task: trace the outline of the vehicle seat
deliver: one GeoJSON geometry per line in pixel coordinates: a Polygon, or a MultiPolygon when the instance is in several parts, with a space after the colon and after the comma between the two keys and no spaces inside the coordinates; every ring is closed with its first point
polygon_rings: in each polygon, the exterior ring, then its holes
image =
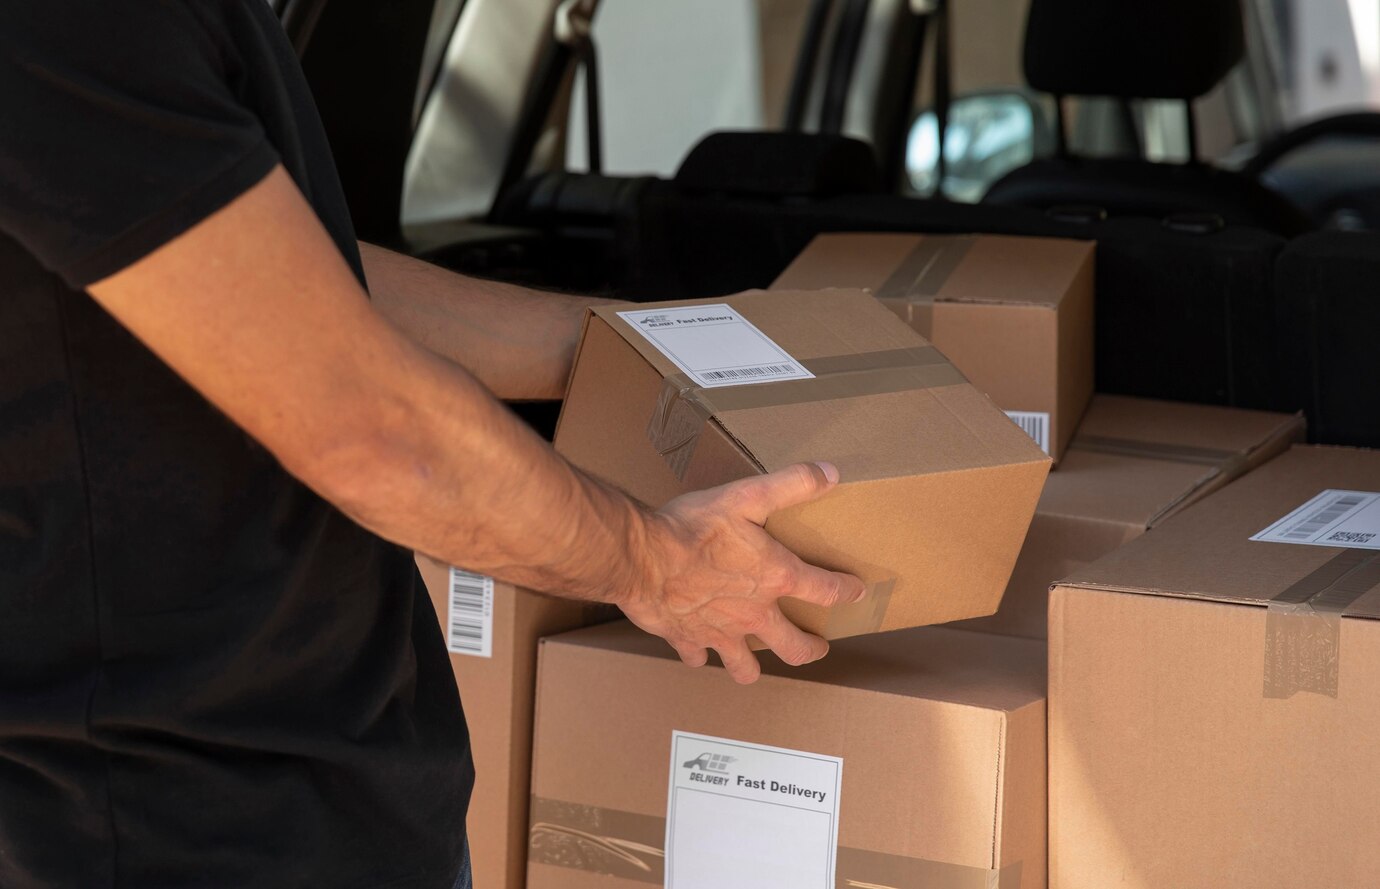
{"type": "Polygon", "coordinates": [[[1380,233],[1332,231],[1309,234],[1290,243],[1281,255],[1276,266],[1281,348],[1283,407],[1306,412],[1310,441],[1324,444],[1380,448],[1380,389],[1374,385],[1375,336],[1380,327],[1380,303],[1374,283],[1380,276],[1380,233]]]}
{"type": "Polygon", "coordinates": [[[1212,90],[1244,55],[1243,21],[1239,0],[1160,0],[1154,3],[1112,3],[1083,0],[1031,0],[1024,51],[1024,72],[1031,87],[1054,95],[1061,111],[1059,123],[1061,150],[1058,157],[1036,161],[1007,175],[992,186],[983,202],[1046,209],[1060,205],[1091,205],[1113,215],[1168,217],[1183,214],[1213,214],[1229,224],[1251,226],[1290,236],[1310,228],[1305,215],[1288,201],[1252,179],[1198,162],[1192,102],[1212,90]],[[1065,96],[1101,96],[1122,99],[1183,100],[1188,118],[1190,157],[1188,164],[1157,163],[1139,159],[1099,159],[1071,157],[1064,146],[1062,104],[1065,96]]]}

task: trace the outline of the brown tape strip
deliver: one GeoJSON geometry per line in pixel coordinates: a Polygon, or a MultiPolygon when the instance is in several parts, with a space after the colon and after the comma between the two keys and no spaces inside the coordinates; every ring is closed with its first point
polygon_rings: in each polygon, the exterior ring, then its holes
{"type": "Polygon", "coordinates": [[[878,631],[884,621],[891,597],[897,582],[895,577],[869,585],[866,596],[856,604],[837,606],[831,609],[826,631],[831,638],[842,638],[848,636],[870,634],[878,631]]]}
{"type": "MultiPolygon", "coordinates": [[[[534,796],[531,801],[531,828],[529,834],[529,863],[557,866],[657,885],[664,885],[664,862],[665,818],[554,800],[534,796]]],[[[847,847],[838,848],[836,889],[1020,889],[1022,866],[1018,861],[999,870],[900,856],[847,847]]]]}
{"type": "Polygon", "coordinates": [[[914,303],[942,300],[939,294],[952,273],[963,261],[975,241],[973,236],[925,236],[875,292],[877,299],[903,300],[914,303]]]}
{"type": "Polygon", "coordinates": [[[1339,690],[1341,616],[1348,606],[1380,584],[1380,552],[1347,549],[1272,599],[1267,608],[1263,690],[1266,699],[1287,699],[1299,692],[1308,692],[1336,698],[1339,690]]]}
{"type": "Polygon", "coordinates": [[[967,380],[932,346],[811,359],[800,362],[816,376],[812,379],[709,388],[698,387],[685,373],[667,376],[647,427],[648,438],[679,478],[683,478],[704,425],[710,418],[723,412],[806,403],[957,385],[967,380]]]}
{"type": "Polygon", "coordinates": [[[1075,436],[1069,448],[1084,451],[1124,456],[1204,465],[1225,468],[1238,461],[1244,461],[1246,455],[1231,450],[1141,441],[1123,438],[1079,434],[1075,436]]]}

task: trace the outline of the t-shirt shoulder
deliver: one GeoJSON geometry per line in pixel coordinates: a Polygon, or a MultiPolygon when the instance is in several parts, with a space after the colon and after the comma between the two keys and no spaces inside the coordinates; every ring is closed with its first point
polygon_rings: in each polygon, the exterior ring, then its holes
{"type": "Polygon", "coordinates": [[[216,3],[192,12],[190,4],[167,2],[106,3],[87,0],[56,0],[42,3],[0,2],[0,94],[5,96],[7,125],[0,129],[0,227],[72,287],[79,289],[130,265],[226,205],[269,173],[279,160],[254,112],[237,96],[215,21],[216,3]]]}

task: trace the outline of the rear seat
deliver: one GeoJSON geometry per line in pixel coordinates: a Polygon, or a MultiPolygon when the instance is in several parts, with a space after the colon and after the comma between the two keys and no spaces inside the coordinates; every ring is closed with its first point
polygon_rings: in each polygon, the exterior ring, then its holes
{"type": "Polygon", "coordinates": [[[1290,243],[1280,256],[1276,269],[1280,311],[1282,384],[1290,408],[1305,410],[1312,442],[1380,448],[1380,390],[1374,383],[1380,316],[1380,295],[1376,295],[1380,274],[1380,233],[1325,232],[1306,235],[1290,243]]]}
{"type": "MultiPolygon", "coordinates": [[[[761,181],[735,172],[750,156],[741,137],[731,141],[709,138],[687,157],[685,181],[635,180],[555,174],[528,194],[606,194],[607,201],[507,200],[494,222],[538,227],[562,240],[576,236],[605,242],[612,266],[607,275],[617,295],[638,300],[706,297],[768,285],[817,233],[836,231],[972,232],[1085,239],[1098,241],[1097,380],[1099,391],[1217,404],[1267,408],[1277,401],[1273,264],[1285,241],[1272,233],[1241,227],[1169,227],[1157,221],[1132,218],[1105,220],[1095,213],[1061,212],[1059,218],[1028,208],[963,205],[882,194],[838,194],[845,177],[823,171],[797,170],[782,194],[745,193],[743,183],[761,181]]],[[[853,150],[820,151],[817,147],[799,155],[821,164],[838,163],[853,150]]],[[[581,258],[561,251],[585,278],[592,249],[581,258]]],[[[765,134],[780,160],[784,155],[774,134],[765,134]]]]}

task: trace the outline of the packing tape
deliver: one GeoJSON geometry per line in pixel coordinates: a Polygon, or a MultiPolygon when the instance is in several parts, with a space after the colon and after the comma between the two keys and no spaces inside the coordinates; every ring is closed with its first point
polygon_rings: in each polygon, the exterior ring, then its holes
{"type": "Polygon", "coordinates": [[[1264,663],[1263,695],[1268,699],[1288,699],[1300,691],[1337,698],[1339,689],[1341,617],[1346,608],[1380,584],[1380,552],[1348,548],[1268,602],[1264,663]]]}
{"type": "Polygon", "coordinates": [[[905,320],[927,337],[933,330],[933,303],[945,300],[939,295],[952,273],[963,261],[975,241],[972,236],[927,236],[913,249],[874,294],[878,299],[902,301],[906,304],[905,320]]]}
{"type": "Polygon", "coordinates": [[[878,299],[900,299],[912,301],[932,301],[937,298],[951,274],[963,261],[976,239],[971,236],[927,236],[908,254],[875,293],[878,299]]]}
{"type": "MultiPolygon", "coordinates": [[[[665,818],[532,796],[528,862],[578,870],[656,885],[664,885],[664,846],[666,827],[665,818]]],[[[838,851],[835,889],[1020,889],[1022,865],[1019,861],[998,870],[895,855],[841,846],[838,851]]]]}
{"type": "Polygon", "coordinates": [[[898,578],[888,579],[870,584],[863,599],[855,604],[836,606],[830,610],[825,634],[831,638],[840,638],[877,632],[882,626],[898,578]]]}
{"type": "Polygon", "coordinates": [[[1233,450],[1154,442],[1148,442],[1124,438],[1079,434],[1073,440],[1069,448],[1090,452],[1157,460],[1205,465],[1225,469],[1234,467],[1234,463],[1245,461],[1245,455],[1233,450]]]}
{"type": "Polygon", "coordinates": [[[789,405],[957,385],[967,381],[934,346],[927,346],[812,359],[799,362],[816,376],[810,379],[708,388],[698,386],[685,373],[667,376],[647,427],[648,438],[679,479],[683,479],[698,440],[708,420],[722,412],[789,405]]]}

